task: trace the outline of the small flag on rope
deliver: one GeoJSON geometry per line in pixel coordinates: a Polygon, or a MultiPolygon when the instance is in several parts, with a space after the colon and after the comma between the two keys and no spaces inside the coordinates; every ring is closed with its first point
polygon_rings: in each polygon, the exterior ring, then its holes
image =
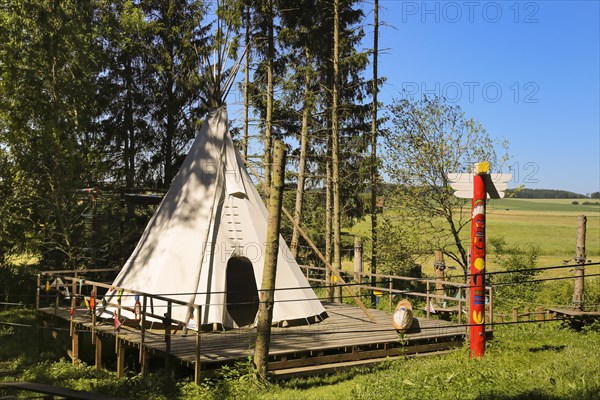
{"type": "Polygon", "coordinates": [[[45,288],[46,293],[50,292],[51,286],[49,281],[46,281],[45,288]]]}
{"type": "Polygon", "coordinates": [[[82,294],[83,292],[83,284],[84,280],[82,279],[80,279],[79,282],[79,293],[82,294]]]}
{"type": "Polygon", "coordinates": [[[95,308],[96,302],[96,289],[94,289],[91,294],[90,301],[90,308],[93,309],[95,308]]]}
{"type": "Polygon", "coordinates": [[[113,311],[114,317],[114,331],[118,331],[122,323],[119,321],[118,316],[116,311],[113,311]]]}
{"type": "Polygon", "coordinates": [[[84,302],[87,309],[90,310],[90,304],[87,297],[84,297],[84,302]]]}
{"type": "Polygon", "coordinates": [[[70,316],[72,317],[75,311],[75,308],[73,307],[71,307],[70,312],[70,316]]]}
{"type": "Polygon", "coordinates": [[[106,298],[104,296],[102,299],[102,303],[101,303],[103,308],[106,308],[107,304],[106,298]]]}
{"type": "Polygon", "coordinates": [[[65,286],[65,299],[68,300],[70,299],[70,294],[68,286],[65,286]]]}
{"type": "Polygon", "coordinates": [[[124,291],[123,289],[120,289],[117,296],[117,299],[120,304],[121,300],[121,299],[123,295],[124,291]]]}
{"type": "Polygon", "coordinates": [[[140,297],[139,293],[136,293],[134,296],[135,303],[134,306],[134,320],[136,321],[140,321],[141,319],[141,310],[140,297]]]}

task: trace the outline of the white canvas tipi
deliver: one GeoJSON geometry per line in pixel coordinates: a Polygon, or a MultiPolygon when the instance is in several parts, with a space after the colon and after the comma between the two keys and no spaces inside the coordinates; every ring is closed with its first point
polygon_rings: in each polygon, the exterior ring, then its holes
{"type": "MultiPolygon", "coordinates": [[[[229,133],[226,107],[222,106],[209,112],[208,116],[164,199],[151,219],[134,251],[114,281],[114,286],[158,295],[202,305],[201,325],[218,323],[225,327],[235,327],[253,324],[258,308],[258,293],[262,280],[267,224],[267,211],[238,154],[229,133]]],[[[284,240],[280,237],[273,322],[314,322],[326,317],[326,311],[307,282],[284,240]]],[[[172,316],[175,320],[186,321],[187,307],[173,307],[172,316]]],[[[122,296],[122,306],[134,309],[135,297],[122,296]]],[[[162,315],[165,304],[155,300],[152,305],[155,314],[162,315]]],[[[117,293],[109,291],[107,298],[108,302],[116,303],[117,293]]],[[[122,310],[122,317],[133,318],[133,312],[122,310]]],[[[113,315],[110,307],[104,313],[113,315]]]]}

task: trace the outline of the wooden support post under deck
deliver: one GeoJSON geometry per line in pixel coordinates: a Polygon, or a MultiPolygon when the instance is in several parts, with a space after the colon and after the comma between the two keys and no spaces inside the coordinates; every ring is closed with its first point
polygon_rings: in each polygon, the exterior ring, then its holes
{"type": "Polygon", "coordinates": [[[96,370],[100,370],[101,369],[102,361],[102,341],[99,335],[97,333],[93,335],[96,337],[94,338],[95,346],[95,366],[96,370]]]}
{"type": "Polygon", "coordinates": [[[142,376],[146,376],[148,372],[148,361],[149,355],[148,351],[144,348],[140,346],[140,360],[141,374],[142,376]]]}
{"type": "Polygon", "coordinates": [[[36,337],[36,354],[41,354],[42,337],[41,318],[39,310],[40,306],[40,292],[41,278],[41,274],[37,274],[37,283],[36,294],[35,305],[35,309],[36,331],[35,329],[36,337]]]}
{"type": "Polygon", "coordinates": [[[74,329],[72,336],[72,348],[71,355],[73,365],[78,363],[79,343],[79,333],[74,329]]]}
{"type": "Polygon", "coordinates": [[[125,358],[125,349],[123,343],[119,340],[117,340],[117,369],[116,374],[118,379],[124,376],[125,358]]]}

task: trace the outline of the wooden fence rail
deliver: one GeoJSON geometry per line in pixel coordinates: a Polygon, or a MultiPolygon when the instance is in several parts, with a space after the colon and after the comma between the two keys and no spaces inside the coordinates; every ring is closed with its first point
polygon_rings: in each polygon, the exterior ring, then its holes
{"type": "MultiPolygon", "coordinates": [[[[369,295],[376,292],[380,298],[387,293],[389,311],[393,311],[394,295],[401,295],[419,298],[425,298],[426,304],[425,309],[426,317],[430,318],[432,312],[445,316],[455,314],[459,323],[463,323],[463,317],[469,323],[468,312],[469,284],[436,279],[408,277],[383,274],[374,274],[355,270],[351,273],[346,271],[341,272],[348,281],[352,281],[358,291],[369,291],[369,295]],[[441,284],[447,289],[451,289],[457,292],[456,297],[443,295],[435,288],[441,284]],[[406,284],[414,286],[407,289],[396,289],[406,284]],[[370,285],[374,281],[383,283],[379,286],[370,285]],[[424,291],[419,291],[418,285],[425,286],[424,291]],[[446,308],[446,303],[457,304],[446,308]],[[433,302],[437,305],[434,309],[433,302]],[[463,316],[464,312],[468,315],[463,316]]],[[[327,285],[325,267],[299,265],[309,283],[316,283],[323,286],[327,285]]],[[[493,324],[493,287],[486,286],[486,300],[487,308],[486,319],[488,323],[493,324]]]]}
{"type": "MultiPolygon", "coordinates": [[[[144,345],[146,341],[146,322],[150,319],[161,321],[164,326],[164,338],[166,350],[166,363],[171,349],[172,326],[183,326],[186,331],[190,321],[178,320],[172,317],[173,305],[186,307],[194,311],[196,332],[195,382],[200,382],[201,319],[201,306],[196,304],[170,298],[163,296],[120,287],[107,283],[90,280],[80,277],[85,274],[89,274],[118,271],[118,269],[91,269],[82,270],[43,271],[38,274],[36,294],[36,312],[40,307],[42,291],[54,290],[54,314],[58,315],[61,293],[70,288],[71,305],[70,328],[70,334],[72,338],[72,359],[76,364],[78,353],[78,334],[75,328],[74,313],[77,308],[88,308],[91,312],[91,343],[96,345],[96,368],[100,366],[101,343],[97,333],[98,329],[97,318],[97,303],[103,296],[99,295],[98,289],[105,289],[128,295],[138,295],[141,300],[141,306],[139,310],[140,348],[139,360],[144,372],[146,368],[146,349],[144,345]],[[166,312],[161,315],[155,312],[152,306],[148,312],[148,300],[152,305],[154,300],[166,302],[166,312]],[[47,281],[43,283],[44,278],[56,278],[53,286],[47,281]],[[89,295],[84,295],[84,287],[88,289],[89,295]],[[80,302],[86,302],[83,307],[80,302]]],[[[121,309],[136,313],[135,309],[121,304],[121,296],[117,296],[117,302],[105,302],[106,307],[111,307],[117,309],[116,317],[120,322],[121,314],[121,309]]],[[[117,376],[123,375],[122,367],[124,360],[124,353],[117,336],[116,350],[117,354],[117,376]]]]}

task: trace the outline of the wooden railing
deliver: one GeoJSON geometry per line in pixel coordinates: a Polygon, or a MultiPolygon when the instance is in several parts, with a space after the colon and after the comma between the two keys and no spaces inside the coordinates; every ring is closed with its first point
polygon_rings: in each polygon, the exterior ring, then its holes
{"type": "MultiPolygon", "coordinates": [[[[347,281],[352,283],[358,291],[366,290],[372,295],[374,291],[381,293],[380,298],[385,292],[388,296],[389,312],[393,310],[395,295],[400,295],[425,299],[426,304],[425,309],[426,317],[430,319],[432,308],[432,301],[436,303],[436,314],[456,314],[459,323],[463,323],[463,312],[467,313],[465,324],[469,322],[468,314],[469,288],[468,284],[435,279],[406,277],[401,276],[360,272],[351,272],[341,271],[347,281]],[[408,284],[425,286],[424,292],[418,291],[414,288],[408,289],[399,289],[395,288],[408,284]],[[445,294],[447,289],[454,289],[457,293],[456,298],[445,294]],[[436,283],[444,285],[445,289],[443,293],[436,289],[436,283]],[[445,303],[456,304],[456,307],[444,307],[445,303]],[[371,286],[372,277],[377,282],[376,286],[371,286]]],[[[325,268],[316,266],[299,265],[310,284],[326,285],[325,274],[325,268]]],[[[486,319],[488,323],[493,324],[493,287],[486,286],[486,319]]]]}
{"type": "MultiPolygon", "coordinates": [[[[116,286],[110,283],[84,279],[85,275],[107,272],[115,272],[119,269],[91,269],[89,270],[74,270],[44,271],[39,273],[37,279],[36,302],[35,301],[36,311],[40,308],[41,292],[47,290],[47,285],[43,280],[55,279],[55,284],[48,289],[54,292],[54,313],[58,314],[61,294],[70,288],[71,306],[72,311],[88,307],[80,305],[82,301],[87,301],[91,312],[91,320],[92,344],[95,344],[98,323],[97,318],[97,306],[104,296],[99,294],[99,289],[108,291],[109,290],[126,295],[138,295],[141,301],[139,312],[140,330],[140,363],[144,369],[146,355],[144,345],[146,338],[146,324],[148,317],[162,322],[165,328],[164,337],[167,359],[171,350],[172,327],[182,325],[187,329],[189,321],[178,320],[172,317],[173,306],[182,306],[193,311],[197,330],[196,337],[195,360],[195,381],[199,382],[200,378],[201,318],[201,306],[196,304],[178,300],[159,295],[153,294],[116,286]],[[166,312],[162,315],[155,313],[153,307],[148,310],[148,300],[153,304],[154,300],[166,302],[166,312]],[[89,295],[83,295],[84,287],[88,288],[89,295]],[[62,287],[56,278],[60,278],[63,283],[62,287]],[[79,305],[76,300],[80,300],[79,305]]],[[[121,296],[116,295],[117,302],[106,302],[106,307],[111,307],[117,309],[117,317],[120,322],[121,314],[121,309],[136,313],[135,309],[121,304],[121,296]]],[[[70,333],[73,338],[75,333],[74,312],[71,312],[70,321],[70,333]]]]}

